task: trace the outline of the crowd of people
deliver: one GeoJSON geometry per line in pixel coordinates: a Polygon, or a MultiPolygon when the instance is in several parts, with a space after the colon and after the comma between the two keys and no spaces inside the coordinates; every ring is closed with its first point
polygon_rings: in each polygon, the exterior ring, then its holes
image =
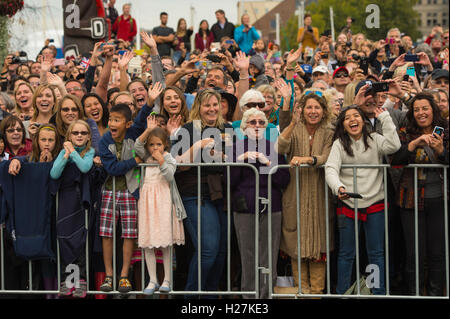
{"type": "Polygon", "coordinates": [[[379,269],[379,282],[371,289],[373,294],[386,295],[385,277],[390,276],[390,294],[443,296],[445,281],[445,235],[443,169],[420,166],[416,175],[406,164],[448,164],[449,70],[448,31],[436,26],[425,43],[414,43],[409,35],[395,28],[389,30],[385,39],[368,39],[362,34],[351,34],[351,17],[335,42],[327,31],[320,34],[307,13],[298,34],[299,49],[281,53],[280,43],[266,42],[249,22],[249,15],[243,15],[238,28],[228,21],[223,10],[216,10],[217,22],[211,27],[202,19],[192,47],[193,28],[180,18],[176,31],[167,26],[168,13],[160,13],[161,24],[150,33],[139,31],[146,50],[139,57],[132,49],[137,29],[128,3],[119,17],[111,0],[108,8],[117,40],[96,43],[86,66],[80,58],[56,64],[56,48],[47,42],[35,60],[13,52],[6,57],[1,73],[0,116],[0,209],[5,257],[3,266],[5,291],[28,289],[58,291],[60,297],[86,298],[87,289],[104,292],[143,291],[143,295],[175,291],[227,291],[227,253],[231,253],[232,290],[252,292],[259,281],[261,298],[268,298],[269,280],[255,279],[255,253],[258,248],[259,266],[268,268],[271,259],[273,283],[290,267],[296,288],[300,285],[302,293],[323,294],[327,283],[334,294],[344,294],[355,280],[355,253],[361,254],[360,265],[373,264],[379,269]],[[418,212],[419,291],[416,291],[415,236],[415,208],[418,212]],[[74,287],[67,284],[67,265],[78,265],[81,281],[74,287]],[[344,165],[390,165],[385,177],[381,168],[358,168],[355,173],[344,165]],[[362,252],[355,252],[355,210],[362,236],[359,240],[362,252]],[[33,281],[29,280],[28,260],[33,260],[33,281]],[[56,267],[56,241],[60,252],[61,268],[56,267]],[[271,189],[271,220],[267,203],[269,185],[271,189]],[[131,60],[139,58],[140,67],[130,68],[131,60]],[[385,250],[389,251],[389,273],[386,272],[385,250]],[[327,262],[331,269],[330,283],[326,281],[327,262]],[[227,217],[233,226],[228,234],[227,217]],[[272,168],[289,163],[290,168],[272,168]],[[255,248],[256,230],[260,240],[255,248]],[[329,212],[324,204],[328,196],[329,212]]]}

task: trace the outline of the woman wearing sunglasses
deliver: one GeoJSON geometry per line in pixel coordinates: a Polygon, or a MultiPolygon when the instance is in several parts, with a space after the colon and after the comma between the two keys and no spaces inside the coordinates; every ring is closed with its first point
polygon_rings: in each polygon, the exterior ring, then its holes
{"type": "MultiPolygon", "coordinates": [[[[261,111],[264,111],[266,107],[266,102],[263,94],[259,91],[254,89],[250,89],[243,94],[239,101],[239,106],[243,114],[250,109],[255,108],[261,111]]],[[[270,122],[265,128],[265,138],[273,142],[278,138],[279,132],[276,126],[270,122]]],[[[245,139],[247,138],[243,132],[241,128],[241,119],[232,123],[232,127],[234,128],[236,135],[239,140],[245,139]]]]}
{"type": "MultiPolygon", "coordinates": [[[[250,291],[255,289],[255,196],[255,174],[253,170],[247,167],[239,166],[233,166],[230,170],[230,179],[233,207],[233,215],[242,264],[241,291],[250,291]]],[[[255,108],[249,108],[243,115],[240,128],[247,138],[236,141],[233,146],[233,161],[240,163],[249,163],[255,166],[260,173],[259,186],[259,197],[268,198],[268,173],[272,167],[286,163],[284,157],[275,151],[274,144],[263,136],[268,123],[265,113],[255,108]]],[[[276,273],[281,230],[281,203],[282,191],[289,182],[289,173],[287,169],[278,169],[272,176],[272,196],[271,200],[272,206],[272,275],[276,283],[276,273]]],[[[257,211],[260,213],[259,218],[259,266],[268,268],[268,217],[266,205],[260,205],[257,211]]],[[[260,279],[260,298],[268,298],[269,288],[266,281],[260,279]]],[[[244,295],[244,298],[254,297],[244,295]]]]}
{"type": "MultiPolygon", "coordinates": [[[[325,163],[328,157],[331,148],[333,132],[329,126],[331,113],[321,91],[307,91],[300,101],[300,107],[295,108],[290,123],[280,136],[277,143],[277,149],[281,154],[285,154],[292,167],[308,163],[310,167],[300,169],[299,174],[300,212],[300,257],[297,250],[297,213],[296,190],[296,168],[290,168],[291,180],[283,196],[283,215],[281,249],[288,254],[291,258],[295,286],[298,286],[298,263],[301,262],[301,281],[302,293],[322,294],[325,283],[326,257],[326,235],[325,192],[324,194],[325,183],[324,170],[315,168],[325,163]]],[[[290,110],[280,112],[280,122],[284,117],[290,118],[290,110]]]]}
{"type": "Polygon", "coordinates": [[[91,143],[95,150],[98,150],[98,144],[101,138],[99,130],[97,124],[94,119],[90,118],[86,118],[83,108],[80,101],[76,96],[68,94],[61,99],[58,104],[55,115],[51,118],[51,123],[56,125],[57,131],[60,136],[61,140],[65,140],[68,127],[74,122],[78,120],[84,120],[89,125],[91,132],[91,143]]]}
{"type": "Polygon", "coordinates": [[[27,156],[32,150],[32,141],[26,138],[25,128],[22,122],[18,117],[14,116],[9,116],[1,122],[1,126],[0,131],[4,137],[5,143],[5,148],[4,150],[5,154],[8,154],[8,158],[11,159],[17,156],[27,156]]]}

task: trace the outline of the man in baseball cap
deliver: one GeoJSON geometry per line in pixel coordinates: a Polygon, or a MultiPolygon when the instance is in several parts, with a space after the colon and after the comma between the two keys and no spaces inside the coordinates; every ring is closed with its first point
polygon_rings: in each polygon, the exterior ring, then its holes
{"type": "Polygon", "coordinates": [[[346,67],[338,67],[333,73],[332,80],[333,78],[333,83],[336,90],[342,93],[345,93],[345,89],[346,87],[351,81],[349,73],[346,67]]]}
{"type": "Polygon", "coordinates": [[[323,80],[327,83],[329,83],[329,74],[328,69],[326,66],[320,65],[318,66],[316,66],[312,71],[313,81],[322,80],[323,80]]]}
{"type": "Polygon", "coordinates": [[[431,75],[431,86],[433,89],[440,88],[445,89],[443,90],[449,91],[449,71],[444,69],[434,69],[431,75]]]}

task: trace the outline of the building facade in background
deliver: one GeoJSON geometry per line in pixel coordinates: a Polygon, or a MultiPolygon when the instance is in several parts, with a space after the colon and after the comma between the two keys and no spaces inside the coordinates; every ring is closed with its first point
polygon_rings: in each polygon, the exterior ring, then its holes
{"type": "Polygon", "coordinates": [[[240,25],[240,19],[243,14],[248,14],[250,18],[250,23],[253,24],[269,12],[283,0],[273,0],[271,1],[238,1],[237,5],[238,15],[238,21],[236,21],[236,25],[240,25]]]}
{"type": "Polygon", "coordinates": [[[423,36],[427,36],[431,31],[434,26],[440,24],[444,30],[449,29],[449,0],[418,0],[418,1],[414,8],[419,14],[419,19],[417,27],[423,36]]]}

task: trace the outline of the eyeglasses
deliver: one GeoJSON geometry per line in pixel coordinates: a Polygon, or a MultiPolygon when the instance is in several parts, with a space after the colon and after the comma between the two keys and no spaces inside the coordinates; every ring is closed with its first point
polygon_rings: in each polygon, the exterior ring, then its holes
{"type": "Polygon", "coordinates": [[[248,102],[248,103],[244,105],[247,106],[249,108],[256,108],[254,107],[260,108],[264,108],[265,106],[265,102],[248,102]]]}
{"type": "Polygon", "coordinates": [[[82,91],[82,88],[80,88],[74,87],[76,88],[72,88],[66,89],[67,93],[68,91],[69,93],[75,91],[73,92],[82,91]]]}
{"type": "Polygon", "coordinates": [[[338,103],[342,106],[344,103],[344,99],[342,98],[340,98],[336,100],[337,102],[338,103]]]}
{"type": "Polygon", "coordinates": [[[71,134],[75,136],[81,135],[84,136],[88,135],[90,133],[87,131],[72,131],[71,134]]]}
{"type": "Polygon", "coordinates": [[[78,112],[78,108],[74,107],[73,108],[65,107],[60,109],[62,110],[60,111],[65,112],[70,112],[68,111],[74,112],[78,112]]]}
{"type": "Polygon", "coordinates": [[[10,129],[6,129],[7,134],[8,133],[12,133],[16,132],[20,133],[18,132],[23,132],[23,129],[21,128],[8,128],[10,129]]]}
{"type": "Polygon", "coordinates": [[[323,95],[323,93],[322,92],[317,90],[318,91],[313,91],[309,90],[311,91],[307,91],[306,90],[305,95],[314,94],[318,95],[320,97],[324,96],[323,95]]]}
{"type": "Polygon", "coordinates": [[[254,126],[258,124],[261,126],[265,126],[266,124],[266,122],[262,120],[253,120],[249,121],[246,123],[254,126]]]}
{"type": "Polygon", "coordinates": [[[339,73],[335,75],[335,78],[348,77],[350,76],[346,73],[339,73]]]}

